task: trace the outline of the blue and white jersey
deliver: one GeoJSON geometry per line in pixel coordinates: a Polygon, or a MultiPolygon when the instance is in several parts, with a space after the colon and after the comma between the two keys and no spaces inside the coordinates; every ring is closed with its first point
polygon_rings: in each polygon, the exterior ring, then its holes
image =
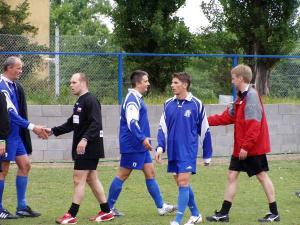
{"type": "Polygon", "coordinates": [[[148,150],[143,146],[143,142],[146,137],[150,137],[150,128],[148,119],[147,110],[146,106],[140,93],[134,89],[128,89],[128,93],[122,105],[121,111],[120,126],[119,134],[120,154],[124,153],[143,152],[148,150]]]}
{"type": "Polygon", "coordinates": [[[6,98],[8,113],[9,111],[10,123],[10,130],[7,141],[14,141],[14,138],[20,135],[20,127],[23,128],[29,129],[29,128],[33,129],[33,124],[29,123],[26,119],[22,118],[19,114],[19,107],[17,91],[15,84],[4,76],[0,76],[0,91],[3,92],[6,98]]]}
{"type": "Polygon", "coordinates": [[[167,150],[169,161],[196,161],[198,150],[198,143],[199,141],[198,136],[200,136],[200,140],[203,150],[203,159],[209,159],[212,155],[212,150],[211,135],[208,122],[205,111],[204,106],[201,101],[189,93],[185,100],[180,100],[175,97],[168,99],[165,103],[163,113],[160,120],[160,124],[157,137],[158,141],[158,146],[163,148],[164,151],[167,150]]]}

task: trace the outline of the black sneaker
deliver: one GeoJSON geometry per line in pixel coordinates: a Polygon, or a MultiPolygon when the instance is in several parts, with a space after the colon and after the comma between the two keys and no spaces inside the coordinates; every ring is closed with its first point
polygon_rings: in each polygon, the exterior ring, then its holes
{"type": "Polygon", "coordinates": [[[280,220],[280,216],[278,215],[273,214],[270,212],[266,214],[264,218],[258,219],[258,222],[279,222],[280,220]]]}
{"type": "Polygon", "coordinates": [[[27,207],[23,209],[17,209],[16,214],[17,216],[22,217],[38,217],[42,214],[40,213],[39,213],[35,211],[33,211],[29,206],[25,206],[27,207]]]}
{"type": "Polygon", "coordinates": [[[223,214],[217,211],[215,211],[215,214],[209,217],[206,217],[206,220],[210,222],[229,222],[229,215],[227,214],[223,214]]]}
{"type": "Polygon", "coordinates": [[[1,209],[0,212],[0,219],[18,219],[19,217],[19,216],[11,214],[8,210],[4,209],[1,209]]]}
{"type": "Polygon", "coordinates": [[[300,198],[300,190],[299,192],[295,192],[295,195],[300,198]]]}
{"type": "Polygon", "coordinates": [[[115,208],[111,208],[111,210],[113,214],[113,216],[118,217],[126,215],[125,214],[121,212],[117,209],[115,208]]]}

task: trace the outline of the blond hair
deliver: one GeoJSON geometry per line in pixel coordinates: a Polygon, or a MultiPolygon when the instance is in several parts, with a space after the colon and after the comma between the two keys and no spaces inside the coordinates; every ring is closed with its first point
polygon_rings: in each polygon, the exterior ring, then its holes
{"type": "Polygon", "coordinates": [[[86,74],[79,72],[80,73],[76,73],[72,75],[78,75],[79,77],[79,81],[85,83],[88,88],[89,86],[89,81],[86,75],[86,74]]]}
{"type": "Polygon", "coordinates": [[[252,72],[251,68],[247,65],[243,64],[239,64],[241,65],[238,65],[231,70],[231,74],[234,74],[238,77],[242,77],[244,81],[244,82],[249,83],[251,82],[252,78],[252,72]]]}

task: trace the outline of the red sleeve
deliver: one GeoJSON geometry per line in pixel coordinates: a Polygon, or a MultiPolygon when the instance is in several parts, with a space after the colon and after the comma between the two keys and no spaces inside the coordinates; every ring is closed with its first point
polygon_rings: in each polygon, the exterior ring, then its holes
{"type": "Polygon", "coordinates": [[[218,114],[214,115],[208,117],[208,122],[210,126],[214,126],[225,125],[233,124],[234,122],[234,117],[235,116],[231,115],[230,110],[228,107],[222,114],[218,114]]]}

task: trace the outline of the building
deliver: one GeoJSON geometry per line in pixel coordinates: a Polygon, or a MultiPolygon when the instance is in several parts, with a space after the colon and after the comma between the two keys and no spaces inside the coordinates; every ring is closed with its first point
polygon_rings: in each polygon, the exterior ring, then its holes
{"type": "MultiPolygon", "coordinates": [[[[34,41],[42,45],[44,45],[49,46],[50,38],[50,0],[28,0],[29,6],[29,12],[30,14],[28,18],[28,22],[32,25],[38,28],[38,31],[35,37],[34,36],[34,41]]],[[[26,0],[5,0],[6,3],[12,6],[13,9],[18,5],[24,2],[26,0]]]]}

